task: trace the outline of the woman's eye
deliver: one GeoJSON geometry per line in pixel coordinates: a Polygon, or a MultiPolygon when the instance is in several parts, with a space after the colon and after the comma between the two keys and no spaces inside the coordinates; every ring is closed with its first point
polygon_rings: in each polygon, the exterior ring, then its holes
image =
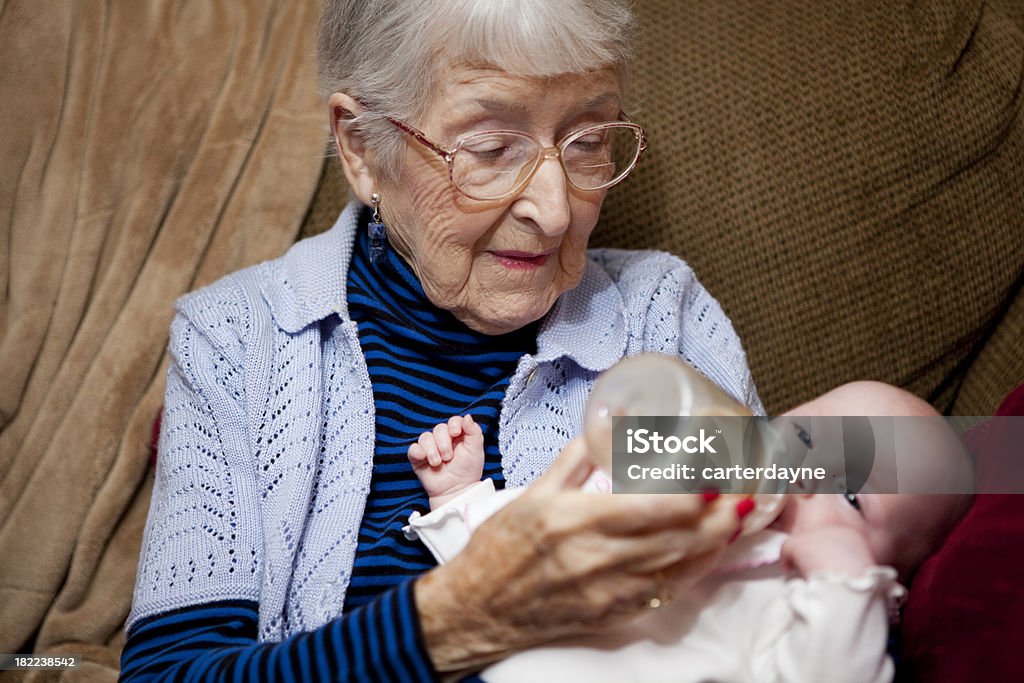
{"type": "Polygon", "coordinates": [[[482,137],[468,141],[462,145],[462,150],[470,154],[477,161],[504,160],[518,159],[523,156],[526,143],[512,136],[482,136],[482,137]]]}
{"type": "Polygon", "coordinates": [[[468,152],[480,159],[486,160],[489,159],[497,159],[508,154],[510,149],[508,145],[495,145],[481,145],[463,148],[468,152]]]}
{"type": "Polygon", "coordinates": [[[605,146],[605,137],[597,133],[583,136],[572,141],[569,152],[590,153],[601,151],[605,146]]]}
{"type": "Polygon", "coordinates": [[[842,494],[845,500],[855,509],[859,511],[861,510],[861,506],[856,494],[847,492],[842,494]]]}
{"type": "Polygon", "coordinates": [[[794,425],[797,435],[800,441],[809,449],[814,447],[812,439],[808,432],[798,425],[794,425]]]}

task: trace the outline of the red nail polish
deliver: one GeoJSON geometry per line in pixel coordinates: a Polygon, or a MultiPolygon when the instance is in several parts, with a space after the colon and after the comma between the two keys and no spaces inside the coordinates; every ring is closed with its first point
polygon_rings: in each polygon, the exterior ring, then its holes
{"type": "Polygon", "coordinates": [[[737,540],[740,536],[743,530],[742,527],[736,529],[729,539],[727,544],[731,544],[737,540]]]}
{"type": "Polygon", "coordinates": [[[751,513],[755,507],[755,503],[752,499],[748,498],[739,502],[736,507],[736,513],[741,520],[751,513]]]}
{"type": "Polygon", "coordinates": [[[710,503],[720,496],[720,494],[717,489],[707,489],[702,494],[703,500],[706,505],[710,503]]]}

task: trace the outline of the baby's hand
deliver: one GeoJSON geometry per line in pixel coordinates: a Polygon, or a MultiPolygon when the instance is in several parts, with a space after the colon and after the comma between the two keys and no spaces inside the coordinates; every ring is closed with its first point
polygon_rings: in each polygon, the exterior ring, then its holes
{"type": "Polygon", "coordinates": [[[862,533],[852,528],[837,525],[823,527],[803,533],[794,534],[787,539],[782,548],[782,561],[805,578],[818,571],[847,576],[860,576],[869,568],[876,565],[866,538],[862,533]]]}
{"type": "Polygon", "coordinates": [[[429,496],[431,508],[436,508],[469,486],[481,479],[484,460],[484,447],[482,430],[470,416],[453,416],[445,423],[439,424],[430,432],[421,433],[418,441],[409,447],[408,457],[418,478],[429,496]]]}

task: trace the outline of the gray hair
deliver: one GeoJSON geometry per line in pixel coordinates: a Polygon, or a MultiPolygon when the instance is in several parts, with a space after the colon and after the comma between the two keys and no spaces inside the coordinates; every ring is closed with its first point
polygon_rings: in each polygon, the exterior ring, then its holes
{"type": "Polygon", "coordinates": [[[319,78],[323,96],[342,91],[364,104],[368,111],[343,123],[361,135],[374,153],[375,170],[392,179],[400,172],[402,134],[385,121],[386,115],[415,123],[424,115],[444,69],[454,63],[492,66],[520,76],[546,77],[610,67],[617,69],[622,86],[626,85],[634,20],[628,0],[325,0],[320,19],[318,49],[319,78]]]}

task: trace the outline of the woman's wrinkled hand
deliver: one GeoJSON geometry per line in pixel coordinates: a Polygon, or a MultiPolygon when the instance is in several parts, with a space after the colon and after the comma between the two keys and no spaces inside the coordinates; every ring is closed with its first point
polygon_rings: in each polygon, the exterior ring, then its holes
{"type": "Polygon", "coordinates": [[[428,652],[439,671],[465,671],[502,658],[514,652],[564,637],[596,632],[641,613],[656,598],[663,603],[707,574],[719,553],[739,529],[738,496],[684,495],[589,495],[578,490],[592,469],[581,440],[571,441],[557,461],[531,488],[481,526],[460,555],[416,581],[416,600],[428,652]]]}

